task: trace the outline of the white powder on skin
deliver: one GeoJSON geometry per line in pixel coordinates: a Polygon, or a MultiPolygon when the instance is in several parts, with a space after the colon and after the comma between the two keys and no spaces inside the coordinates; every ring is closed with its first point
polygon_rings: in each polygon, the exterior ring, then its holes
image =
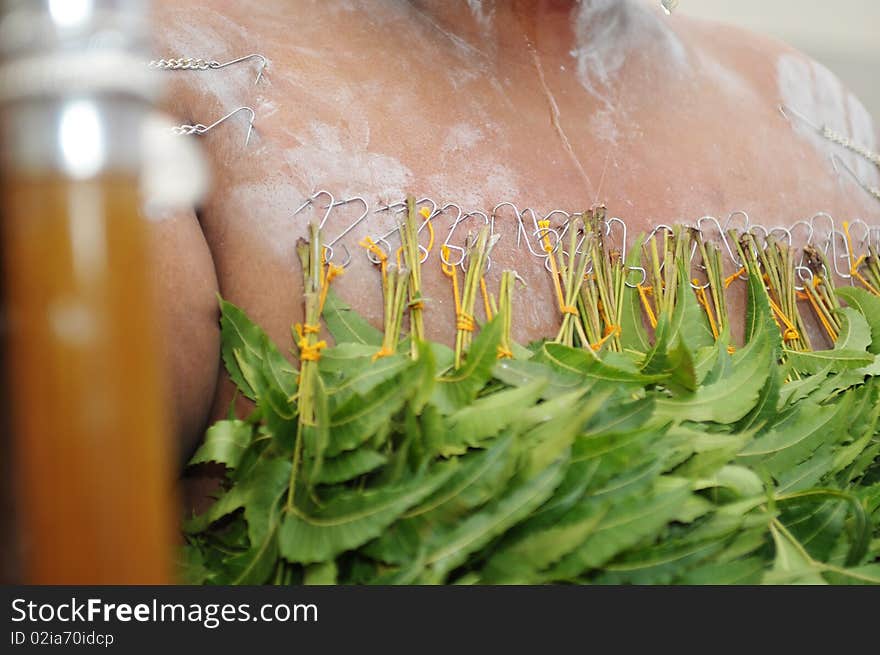
{"type": "Polygon", "coordinates": [[[290,166],[302,189],[317,189],[331,179],[345,185],[335,190],[341,195],[363,193],[364,189],[371,189],[384,196],[393,197],[403,196],[412,183],[413,173],[398,160],[390,156],[366,150],[370,139],[368,130],[359,141],[351,131],[312,120],[305,130],[300,131],[295,135],[301,144],[284,151],[284,159],[290,166]]]}
{"type": "MultiPolygon", "coordinates": [[[[862,146],[876,150],[876,139],[873,121],[864,106],[851,94],[847,92],[833,73],[820,64],[798,54],[783,54],[777,62],[777,78],[781,100],[784,105],[802,114],[814,125],[821,126],[825,125],[862,146]]],[[[834,174],[830,157],[833,153],[846,161],[865,183],[876,184],[880,181],[880,172],[867,161],[822,137],[815,128],[796,116],[790,116],[790,123],[795,132],[811,143],[818,152],[828,158],[829,174],[834,174]]]]}
{"type": "Polygon", "coordinates": [[[650,49],[655,56],[662,56],[667,66],[682,69],[689,62],[685,47],[661,16],[636,0],[585,0],[573,14],[573,32],[575,36],[575,48],[570,52],[575,61],[579,81],[586,90],[598,99],[611,103],[610,92],[618,74],[629,56],[637,51],[650,49]]]}

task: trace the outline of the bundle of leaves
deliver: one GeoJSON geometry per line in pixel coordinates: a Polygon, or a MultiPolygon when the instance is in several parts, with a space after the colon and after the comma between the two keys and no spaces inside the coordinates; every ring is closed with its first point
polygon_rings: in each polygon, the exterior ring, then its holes
{"type": "MultiPolygon", "coordinates": [[[[301,417],[306,370],[295,370],[261,330],[234,305],[222,301],[223,358],[232,381],[257,407],[250,416],[221,421],[212,426],[192,463],[215,461],[227,466],[227,486],[210,509],[187,521],[183,573],[188,582],[213,584],[314,583],[385,584],[460,583],[880,583],[880,299],[860,289],[844,290],[850,306],[838,311],[841,332],[832,350],[797,352],[785,349],[760,277],[750,273],[745,342],[733,352],[726,332],[715,339],[684,278],[675,309],[659,316],[652,339],[636,319],[621,334],[621,351],[598,352],[549,342],[514,348],[514,358],[497,359],[503,333],[501,316],[484,325],[457,369],[452,351],[443,345],[406,339],[396,353],[376,359],[384,337],[330,292],[322,315],[336,342],[310,361],[309,421],[301,417]]],[[[634,290],[627,288],[625,306],[639,308],[634,290]]]]}

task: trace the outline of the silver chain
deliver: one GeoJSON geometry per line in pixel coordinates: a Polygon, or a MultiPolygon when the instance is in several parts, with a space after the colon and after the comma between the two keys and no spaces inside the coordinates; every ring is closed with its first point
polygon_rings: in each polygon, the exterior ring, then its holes
{"type": "Polygon", "coordinates": [[[163,70],[206,70],[219,67],[220,63],[215,60],[208,60],[200,58],[176,58],[153,60],[149,62],[149,67],[154,69],[163,70]]]}

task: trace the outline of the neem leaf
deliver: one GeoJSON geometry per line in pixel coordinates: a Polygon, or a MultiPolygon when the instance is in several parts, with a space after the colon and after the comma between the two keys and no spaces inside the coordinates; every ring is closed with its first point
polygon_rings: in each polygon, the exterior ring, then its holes
{"type": "Polygon", "coordinates": [[[587,539],[545,574],[548,581],[569,581],[587,570],[599,567],[616,555],[651,535],[657,534],[678,512],[681,505],[691,493],[686,482],[682,481],[661,491],[646,495],[636,494],[611,506],[587,539]]]}
{"type": "Polygon", "coordinates": [[[666,379],[666,374],[654,375],[647,375],[639,371],[634,367],[628,370],[618,366],[609,364],[602,360],[590,349],[573,348],[557,343],[547,343],[537,357],[555,368],[564,372],[577,374],[599,380],[626,383],[636,383],[642,385],[666,379]]]}
{"type": "Polygon", "coordinates": [[[271,528],[272,511],[279,501],[288,484],[291,462],[285,458],[263,457],[257,461],[249,471],[247,476],[226,492],[204,513],[189,520],[186,525],[187,531],[192,533],[201,532],[218,520],[242,508],[248,525],[248,535],[252,546],[262,544],[271,528]]]}
{"type": "Polygon", "coordinates": [[[382,332],[371,325],[339,297],[332,288],[328,292],[322,315],[332,336],[337,343],[353,343],[373,346],[377,349],[381,346],[383,337],[382,332]]]}
{"type": "Polygon", "coordinates": [[[492,372],[497,361],[497,350],[503,326],[502,321],[497,317],[482,327],[482,328],[467,354],[465,363],[457,370],[437,378],[433,397],[433,401],[442,412],[448,414],[471,403],[492,376],[492,372]]]}
{"type": "Polygon", "coordinates": [[[801,584],[820,585],[827,584],[818,571],[812,560],[800,544],[786,531],[784,532],[772,524],[770,528],[776,550],[776,554],[772,571],[764,575],[764,584],[801,584]]]}
{"type": "Polygon", "coordinates": [[[841,287],[836,289],[836,295],[845,300],[847,304],[859,311],[870,327],[871,337],[871,344],[867,351],[876,354],[880,354],[880,298],[863,289],[855,287],[841,287]]]}
{"type": "Polygon", "coordinates": [[[772,363],[766,329],[755,334],[750,342],[733,356],[733,370],[728,376],[713,383],[699,388],[693,393],[683,397],[667,399],[661,398],[656,401],[658,415],[672,419],[696,421],[708,421],[720,423],[730,423],[740,420],[756,405],[762,387],[769,374],[772,363]]]}
{"type": "Polygon", "coordinates": [[[413,477],[402,484],[364,491],[355,490],[341,493],[317,508],[305,511],[299,509],[286,513],[279,529],[279,547],[281,556],[291,562],[309,564],[325,561],[357,547],[378,536],[402,514],[423,499],[447,479],[455,468],[447,466],[437,466],[432,473],[413,477]]]}
{"type": "Polygon", "coordinates": [[[745,340],[747,344],[760,335],[765,335],[769,341],[773,353],[778,353],[782,347],[782,339],[773,317],[769,302],[769,298],[763,281],[757,272],[750,272],[747,283],[748,287],[746,313],[745,340]]]}
{"type": "Polygon", "coordinates": [[[238,464],[243,453],[251,443],[253,431],[253,426],[243,421],[237,420],[220,420],[207,430],[204,441],[190,460],[189,465],[212,461],[224,464],[227,468],[234,469],[238,464]]]}
{"type": "Polygon", "coordinates": [[[265,390],[265,385],[271,383],[278,386],[290,397],[296,390],[298,373],[284,357],[264,332],[249,319],[243,311],[233,304],[220,298],[221,324],[222,358],[230,377],[242,393],[252,400],[257,400],[261,392],[265,390]],[[241,367],[242,362],[253,370],[250,380],[246,379],[241,367]]]}
{"type": "Polygon", "coordinates": [[[787,471],[806,459],[822,444],[835,442],[843,425],[841,420],[850,406],[850,402],[842,402],[829,406],[821,406],[806,400],[798,404],[795,410],[776,426],[765,436],[751,442],[739,453],[738,460],[747,464],[754,464],[774,475],[787,471]]]}
{"type": "Polygon", "coordinates": [[[329,428],[329,444],[325,455],[330,457],[335,456],[344,451],[351,450],[366,442],[384,425],[388,424],[392,416],[402,409],[408,398],[408,393],[400,391],[406,377],[398,376],[384,381],[374,387],[365,395],[352,395],[340,406],[333,409],[330,417],[329,428]]]}
{"type": "Polygon", "coordinates": [[[838,338],[835,344],[835,349],[862,351],[867,350],[872,343],[871,330],[865,316],[851,307],[843,307],[836,311],[841,321],[841,326],[838,338]]]}
{"type": "Polygon", "coordinates": [[[440,453],[445,456],[464,453],[469,447],[477,446],[486,439],[493,437],[509,426],[521,420],[523,412],[539,400],[541,391],[545,384],[543,380],[521,387],[499,391],[478,399],[471,405],[455,412],[448,418],[446,434],[440,453]]]}
{"type": "Polygon", "coordinates": [[[566,462],[560,460],[529,480],[513,485],[493,502],[446,530],[436,530],[427,544],[425,563],[429,568],[433,579],[444,580],[447,573],[465,561],[470,554],[480,549],[493,539],[525,518],[548,498],[561,480],[566,462]]]}
{"type": "Polygon", "coordinates": [[[499,438],[486,451],[475,451],[460,459],[458,468],[452,476],[434,492],[417,506],[406,513],[405,518],[410,519],[416,517],[433,525],[451,522],[468,510],[488,502],[495,495],[504,490],[515,470],[517,451],[514,438],[509,435],[499,438]]]}
{"type": "Polygon", "coordinates": [[[333,484],[350,480],[375,470],[387,462],[386,456],[374,450],[364,447],[351,451],[344,452],[335,457],[325,459],[319,473],[314,482],[322,484],[333,484]]]}
{"type": "Polygon", "coordinates": [[[832,373],[847,369],[856,369],[868,366],[874,362],[874,356],[864,351],[839,349],[818,351],[796,351],[784,349],[784,353],[793,368],[804,374],[817,374],[828,368],[832,373]]]}

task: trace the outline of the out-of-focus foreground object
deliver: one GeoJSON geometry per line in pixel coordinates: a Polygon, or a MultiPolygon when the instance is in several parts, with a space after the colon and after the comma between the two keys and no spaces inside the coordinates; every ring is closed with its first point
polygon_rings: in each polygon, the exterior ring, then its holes
{"type": "Polygon", "coordinates": [[[148,68],[148,5],[144,0],[0,0],[0,158],[3,262],[7,321],[7,402],[10,409],[21,583],[151,584],[171,582],[174,523],[171,460],[157,324],[147,272],[149,266],[147,226],[141,217],[142,130],[158,90],[148,68]]]}

